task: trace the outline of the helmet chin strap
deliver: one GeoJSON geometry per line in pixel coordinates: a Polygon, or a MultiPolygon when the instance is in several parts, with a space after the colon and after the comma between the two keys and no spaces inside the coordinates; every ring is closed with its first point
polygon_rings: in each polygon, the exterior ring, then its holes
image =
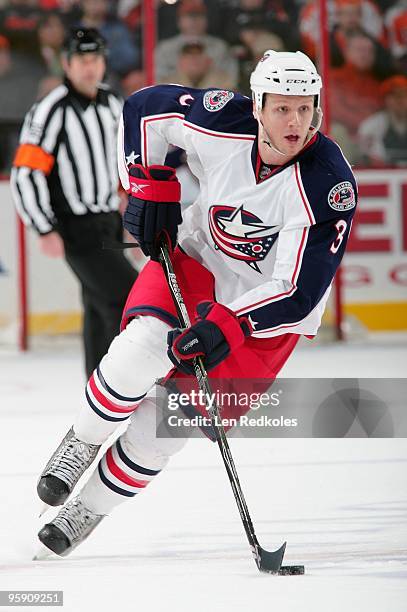
{"type": "Polygon", "coordinates": [[[272,144],[270,135],[269,134],[265,128],[263,123],[259,118],[259,121],[262,127],[262,129],[267,138],[267,140],[266,141],[263,137],[262,142],[265,144],[271,149],[278,154],[282,156],[287,156],[287,154],[282,152],[279,150],[272,144]]]}

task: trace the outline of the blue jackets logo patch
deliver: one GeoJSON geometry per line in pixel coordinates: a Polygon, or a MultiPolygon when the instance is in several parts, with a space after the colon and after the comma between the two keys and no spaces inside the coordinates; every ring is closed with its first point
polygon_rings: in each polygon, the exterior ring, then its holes
{"type": "Polygon", "coordinates": [[[330,191],[328,197],[328,203],[331,208],[338,211],[344,211],[348,210],[352,208],[356,205],[355,193],[353,187],[351,183],[347,181],[336,184],[330,191]]]}
{"type": "Polygon", "coordinates": [[[218,111],[222,108],[234,97],[234,93],[230,91],[224,90],[210,90],[204,94],[203,100],[203,104],[204,108],[210,112],[214,112],[218,111]]]}
{"type": "Polygon", "coordinates": [[[264,260],[278,237],[278,231],[270,232],[278,226],[267,226],[262,224],[262,220],[252,213],[244,210],[242,204],[239,208],[223,205],[214,205],[209,208],[209,226],[215,248],[220,250],[227,256],[244,262],[256,271],[261,273],[257,263],[264,260]]]}

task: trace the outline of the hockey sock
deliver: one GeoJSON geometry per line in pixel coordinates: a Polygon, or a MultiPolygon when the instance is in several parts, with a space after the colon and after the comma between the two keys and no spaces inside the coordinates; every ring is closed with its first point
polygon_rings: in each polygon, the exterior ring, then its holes
{"type": "Polygon", "coordinates": [[[130,459],[119,438],[107,451],[99,463],[97,468],[81,492],[81,498],[89,509],[100,514],[109,514],[114,507],[141,492],[154,478],[161,470],[154,470],[136,463],[130,459]]]}
{"type": "Polygon", "coordinates": [[[141,492],[167,464],[171,456],[181,450],[186,443],[186,439],[176,437],[172,438],[157,438],[156,433],[156,425],[161,416],[152,398],[148,397],[142,401],[138,410],[133,414],[128,428],[120,437],[107,451],[89,480],[81,492],[81,497],[87,507],[97,514],[108,514],[117,505],[141,492]]]}

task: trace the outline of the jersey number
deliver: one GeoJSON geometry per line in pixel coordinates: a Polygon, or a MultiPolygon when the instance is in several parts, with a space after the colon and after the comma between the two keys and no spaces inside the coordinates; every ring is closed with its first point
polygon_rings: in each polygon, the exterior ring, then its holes
{"type": "Polygon", "coordinates": [[[335,228],[337,229],[337,236],[333,243],[331,244],[330,251],[334,254],[336,254],[343,240],[345,232],[347,228],[347,224],[345,220],[340,220],[335,224],[335,228]]]}

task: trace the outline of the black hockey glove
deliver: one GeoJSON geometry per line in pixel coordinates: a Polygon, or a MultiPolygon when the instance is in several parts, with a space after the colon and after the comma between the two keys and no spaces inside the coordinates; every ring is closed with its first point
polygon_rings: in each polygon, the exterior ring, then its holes
{"type": "Polygon", "coordinates": [[[167,166],[154,166],[144,167],[140,165],[132,165],[129,170],[130,188],[128,192],[128,205],[123,217],[123,225],[138,242],[144,254],[154,260],[158,261],[160,240],[165,239],[170,250],[175,248],[177,238],[178,226],[182,221],[180,206],[180,185],[177,179],[174,169],[167,166]]]}
{"type": "Polygon", "coordinates": [[[234,312],[220,304],[208,301],[198,304],[196,322],[187,329],[183,331],[176,329],[170,331],[167,338],[168,346],[168,356],[177,368],[188,375],[194,374],[193,359],[199,356],[203,358],[206,370],[210,371],[225,359],[232,351],[242,345],[247,337],[251,335],[252,328],[247,318],[243,317],[237,317],[234,312]]]}

